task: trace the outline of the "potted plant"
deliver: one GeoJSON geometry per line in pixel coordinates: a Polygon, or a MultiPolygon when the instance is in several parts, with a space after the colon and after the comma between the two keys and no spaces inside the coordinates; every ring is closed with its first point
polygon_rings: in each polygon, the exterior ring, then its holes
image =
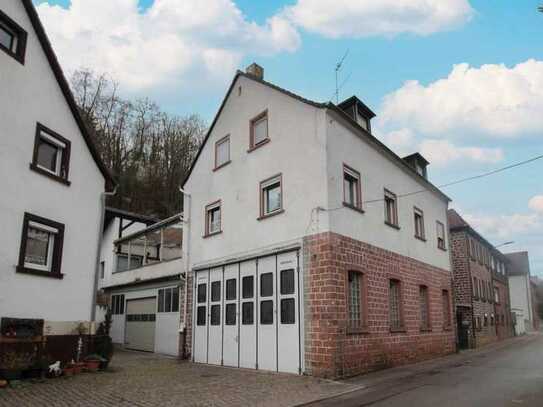
{"type": "Polygon", "coordinates": [[[29,369],[32,365],[34,356],[32,352],[28,352],[22,351],[18,352],[14,351],[7,351],[1,356],[0,363],[0,376],[9,381],[13,380],[17,380],[21,378],[24,370],[29,369]]]}
{"type": "Polygon", "coordinates": [[[99,355],[102,358],[100,364],[100,369],[103,370],[107,368],[111,359],[113,355],[114,350],[112,340],[108,335],[103,335],[101,336],[94,336],[94,349],[95,353],[99,355]]]}
{"type": "Polygon", "coordinates": [[[95,372],[99,369],[101,364],[107,362],[107,359],[106,359],[101,356],[97,354],[92,354],[90,355],[89,355],[85,358],[86,370],[91,372],[95,372]]]}
{"type": "Polygon", "coordinates": [[[64,367],[63,371],[63,375],[67,376],[71,376],[75,375],[75,368],[74,364],[70,363],[69,363],[64,367]]]}

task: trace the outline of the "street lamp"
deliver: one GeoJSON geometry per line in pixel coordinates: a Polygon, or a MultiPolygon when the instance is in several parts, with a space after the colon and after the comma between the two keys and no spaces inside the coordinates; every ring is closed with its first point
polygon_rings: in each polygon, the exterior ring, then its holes
{"type": "Polygon", "coordinates": [[[502,243],[498,245],[494,246],[494,248],[498,248],[506,245],[514,244],[516,242],[512,241],[509,241],[502,243]]]}

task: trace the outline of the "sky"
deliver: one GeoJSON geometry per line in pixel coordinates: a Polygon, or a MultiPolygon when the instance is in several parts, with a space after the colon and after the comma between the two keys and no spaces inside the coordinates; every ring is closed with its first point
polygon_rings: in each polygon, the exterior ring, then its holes
{"type": "MultiPolygon", "coordinates": [[[[536,11],[542,0],[493,1],[483,0],[294,0],[287,1],[217,0],[34,0],[63,68],[68,74],[79,68],[89,68],[99,73],[106,73],[119,82],[121,93],[127,97],[149,97],[170,113],[182,115],[196,113],[211,122],[236,70],[256,62],[264,67],[266,80],[316,101],[335,101],[335,65],[347,54],[339,74],[339,100],[356,95],[378,115],[372,122],[373,133],[401,156],[418,150],[430,161],[429,178],[437,185],[482,173],[543,154],[543,14],[536,11]]],[[[515,241],[502,248],[503,252],[529,250],[532,273],[543,277],[543,159],[489,177],[444,188],[455,209],[493,244],[515,241]]]]}

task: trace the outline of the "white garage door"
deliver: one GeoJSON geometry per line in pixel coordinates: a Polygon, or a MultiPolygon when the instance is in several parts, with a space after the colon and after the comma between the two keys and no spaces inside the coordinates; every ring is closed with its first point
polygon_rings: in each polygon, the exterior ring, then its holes
{"type": "Polygon", "coordinates": [[[125,341],[126,347],[129,349],[153,352],[154,351],[156,311],[156,297],[149,297],[140,299],[128,300],[126,306],[126,318],[125,341]]]}
{"type": "Polygon", "coordinates": [[[298,251],[284,253],[198,271],[195,278],[194,331],[194,362],[285,372],[300,373],[301,368],[299,272],[298,251]]]}

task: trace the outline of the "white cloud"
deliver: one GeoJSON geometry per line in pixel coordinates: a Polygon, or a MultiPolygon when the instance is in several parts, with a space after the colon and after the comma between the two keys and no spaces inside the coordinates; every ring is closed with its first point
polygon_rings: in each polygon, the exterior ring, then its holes
{"type": "Polygon", "coordinates": [[[463,214],[464,219],[476,230],[489,239],[501,239],[514,240],[521,235],[527,235],[533,232],[540,231],[543,226],[543,219],[537,214],[533,213],[523,214],[517,213],[508,215],[481,215],[463,214]]]}
{"type": "Polygon", "coordinates": [[[69,71],[83,66],[111,74],[128,90],[137,91],[154,87],[161,87],[176,91],[185,84],[192,87],[205,86],[212,82],[223,82],[239,65],[243,56],[249,53],[256,55],[270,55],[280,52],[293,52],[300,46],[300,37],[290,22],[281,16],[272,16],[263,26],[248,20],[231,0],[155,0],[151,7],[143,11],[138,8],[138,0],[72,0],[68,8],[42,3],[36,7],[62,63],[69,71]],[[198,80],[192,80],[197,72],[198,80]]]}
{"type": "Polygon", "coordinates": [[[380,125],[389,128],[409,127],[413,130],[427,135],[448,134],[452,137],[472,137],[473,133],[496,138],[516,137],[533,132],[543,132],[543,62],[531,59],[510,68],[503,65],[484,65],[479,68],[471,67],[467,64],[455,65],[448,76],[424,86],[416,80],[408,81],[399,89],[385,96],[379,118],[380,125]]]}
{"type": "Polygon", "coordinates": [[[410,33],[420,35],[426,35],[436,32],[451,29],[468,21],[473,16],[474,11],[467,0],[332,0],[298,0],[296,4],[285,8],[284,14],[296,24],[311,32],[317,33],[331,38],[348,37],[366,37],[380,35],[391,36],[403,33],[410,33]]]}
{"type": "Polygon", "coordinates": [[[532,197],[529,202],[529,207],[533,210],[542,214],[543,214],[543,195],[537,195],[533,197],[532,197]]]}
{"type": "Polygon", "coordinates": [[[464,163],[466,160],[479,163],[496,163],[502,160],[504,156],[503,151],[499,148],[467,147],[460,147],[447,140],[425,139],[419,144],[419,150],[423,156],[431,162],[434,166],[444,167],[452,162],[462,160],[464,163]]]}

